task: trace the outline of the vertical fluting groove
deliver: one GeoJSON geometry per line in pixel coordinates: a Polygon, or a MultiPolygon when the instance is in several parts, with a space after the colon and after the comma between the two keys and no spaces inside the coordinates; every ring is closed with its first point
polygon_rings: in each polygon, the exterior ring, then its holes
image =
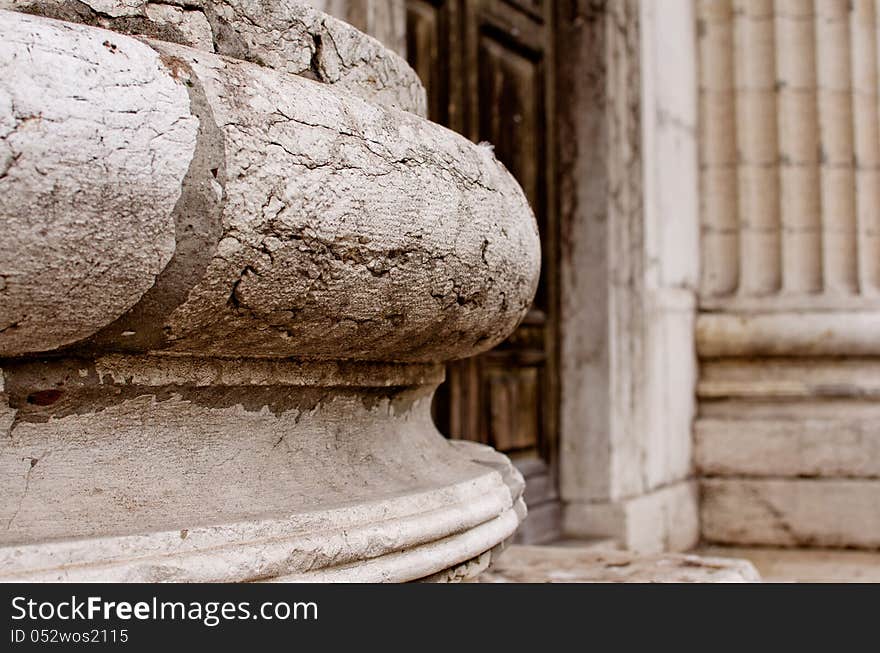
{"type": "Polygon", "coordinates": [[[822,291],[822,254],[820,172],[816,80],[814,9],[812,0],[775,0],[775,28],[777,56],[780,184],[780,209],[782,228],[782,264],[783,290],[788,293],[814,293],[822,291]]]}
{"type": "Polygon", "coordinates": [[[737,89],[736,118],[740,127],[737,131],[740,240],[740,272],[739,295],[762,296],[777,293],[781,287],[781,258],[778,137],[776,98],[776,51],[772,0],[736,0],[734,7],[735,84],[737,89]]]}
{"type": "Polygon", "coordinates": [[[733,48],[733,0],[701,0],[698,7],[700,67],[700,97],[701,233],[701,293],[705,296],[724,296],[736,293],[739,277],[739,222],[738,209],[736,96],[733,48]]]}
{"type": "Polygon", "coordinates": [[[880,294],[880,116],[878,112],[878,51],[877,24],[878,0],[855,0],[851,17],[851,25],[853,44],[853,101],[856,180],[856,210],[859,288],[863,294],[880,294]]]}
{"type": "Polygon", "coordinates": [[[856,230],[853,127],[852,79],[850,57],[849,0],[816,0],[816,31],[817,97],[820,130],[822,231],[824,288],[827,293],[853,293],[858,291],[858,276],[856,230]]]}

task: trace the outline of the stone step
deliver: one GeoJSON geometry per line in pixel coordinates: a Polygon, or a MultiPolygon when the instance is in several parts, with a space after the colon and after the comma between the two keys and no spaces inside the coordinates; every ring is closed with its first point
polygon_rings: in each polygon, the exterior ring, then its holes
{"type": "Polygon", "coordinates": [[[480,583],[582,583],[586,582],[667,583],[686,583],[701,582],[724,583],[760,582],[760,577],[754,566],[746,560],[700,556],[687,554],[668,554],[642,555],[625,551],[602,550],[588,544],[584,546],[511,545],[479,578],[480,583]]]}
{"type": "Polygon", "coordinates": [[[880,553],[874,552],[815,549],[810,550],[796,549],[733,547],[719,547],[714,546],[699,548],[697,554],[720,558],[735,558],[748,560],[756,567],[765,582],[797,582],[840,583],[844,582],[873,583],[880,582],[880,553]]]}

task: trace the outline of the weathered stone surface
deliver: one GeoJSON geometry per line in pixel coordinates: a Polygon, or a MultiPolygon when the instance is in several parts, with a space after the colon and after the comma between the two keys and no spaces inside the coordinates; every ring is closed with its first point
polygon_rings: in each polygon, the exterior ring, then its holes
{"type": "Polygon", "coordinates": [[[510,537],[525,515],[522,477],[505,457],[479,445],[447,442],[430,421],[430,402],[447,359],[487,349],[504,338],[524,315],[536,288],[540,254],[535,220],[518,185],[490,151],[406,111],[387,106],[412,79],[380,45],[299,5],[232,2],[177,5],[98,0],[86,3],[41,2],[29,10],[63,15],[85,25],[0,10],[0,155],[0,210],[12,229],[0,239],[0,370],[0,479],[0,579],[106,581],[388,581],[458,579],[477,573],[510,537]],[[215,48],[229,57],[95,26],[215,48]],[[313,73],[300,68],[292,52],[306,53],[313,73]],[[381,61],[391,62],[392,84],[383,82],[381,61]],[[357,58],[335,74],[328,66],[357,58]]]}
{"type": "Polygon", "coordinates": [[[150,287],[175,254],[174,208],[180,197],[183,180],[194,157],[198,119],[192,114],[186,89],[166,72],[157,51],[130,38],[122,51],[110,45],[111,33],[90,31],[7,12],[0,12],[0,213],[4,227],[0,242],[0,355],[50,349],[88,336],[132,307],[150,287]]]}
{"type": "Polygon", "coordinates": [[[352,25],[360,31],[374,37],[386,47],[404,57],[406,56],[408,31],[407,27],[408,11],[407,0],[306,0],[309,4],[322,11],[352,25]]]}
{"type": "Polygon", "coordinates": [[[880,396],[880,361],[873,358],[793,358],[779,357],[762,359],[711,359],[702,363],[697,391],[700,397],[706,399],[747,399],[751,401],[776,401],[782,410],[795,415],[799,413],[792,402],[782,406],[782,399],[810,399],[815,400],[804,404],[804,410],[810,410],[821,401],[875,397],[880,396]]]}
{"type": "MultiPolygon", "coordinates": [[[[692,339],[699,257],[687,250],[699,242],[697,183],[695,20],[692,1],[670,0],[658,3],[623,0],[609,3],[577,3],[563,6],[555,32],[557,52],[563,52],[556,75],[565,98],[556,107],[563,137],[559,143],[560,305],[560,493],[566,508],[564,522],[582,536],[611,536],[632,546],[655,548],[665,542],[680,547],[696,536],[695,518],[685,517],[672,535],[663,520],[672,499],[666,488],[680,486],[690,475],[696,362],[692,339]],[[654,505],[643,511],[627,506],[654,505]],[[644,517],[644,530],[635,524],[644,517]]],[[[695,495],[685,513],[696,516],[695,495]]]]}
{"type": "Polygon", "coordinates": [[[475,558],[462,564],[439,573],[420,579],[419,582],[432,583],[452,583],[469,582],[474,580],[488,568],[491,563],[492,557],[492,552],[487,552],[475,558]]]}
{"type": "Polygon", "coordinates": [[[430,397],[443,372],[438,366],[310,364],[109,356],[90,364],[80,359],[4,365],[4,398],[16,414],[7,434],[0,441],[0,476],[10,483],[0,497],[0,577],[9,580],[250,580],[264,578],[377,581],[418,579],[474,558],[508,538],[524,515],[521,477],[505,457],[477,444],[448,442],[432,427],[430,397]]]}
{"type": "Polygon", "coordinates": [[[745,560],[677,554],[653,555],[639,555],[631,552],[585,549],[570,547],[513,545],[478,578],[480,582],[502,583],[509,582],[552,583],[604,582],[617,583],[692,583],[696,582],[725,583],[760,582],[760,577],[751,563],[745,560]]]}
{"type": "Polygon", "coordinates": [[[701,483],[701,529],[704,540],[715,543],[753,545],[880,548],[880,480],[784,479],[704,479],[701,483]]]}
{"type": "Polygon", "coordinates": [[[640,496],[605,502],[571,502],[566,506],[563,531],[572,536],[585,537],[612,537],[626,548],[641,553],[653,553],[672,550],[689,550],[699,541],[699,499],[696,484],[692,481],[683,481],[640,496]]]}
{"type": "Polygon", "coordinates": [[[704,361],[698,391],[702,399],[701,416],[695,423],[695,461],[701,475],[713,477],[702,482],[702,538],[730,544],[875,548],[880,542],[880,523],[877,518],[880,441],[876,427],[879,407],[871,400],[880,393],[877,361],[871,358],[818,358],[797,356],[766,359],[721,359],[704,361]]]}
{"type": "Polygon", "coordinates": [[[817,583],[843,583],[847,582],[862,583],[880,583],[880,553],[863,551],[817,550],[802,550],[750,547],[717,547],[703,547],[698,550],[699,555],[720,558],[736,558],[748,560],[755,566],[764,582],[773,583],[817,583]]]}
{"type": "Polygon", "coordinates": [[[796,405],[792,405],[789,419],[698,419],[695,425],[695,451],[697,467],[702,474],[724,476],[794,477],[805,476],[867,478],[880,478],[880,427],[876,420],[839,419],[805,419],[796,405]]]}
{"type": "Polygon", "coordinates": [[[880,143],[878,139],[877,10],[875,3],[739,2],[726,1],[697,3],[700,112],[701,243],[686,256],[699,252],[701,263],[700,313],[696,319],[695,345],[702,362],[697,390],[700,402],[695,438],[696,463],[701,474],[713,477],[702,484],[702,527],[704,537],[722,542],[792,546],[876,547],[880,530],[877,511],[878,439],[875,428],[880,394],[880,303],[880,259],[877,255],[880,143]]]}
{"type": "MultiPolygon", "coordinates": [[[[131,291],[101,315],[106,327],[87,340],[75,341],[87,329],[54,331],[49,319],[45,332],[15,340],[15,328],[0,334],[0,353],[7,355],[49,350],[67,342],[79,352],[111,349],[202,354],[384,360],[440,360],[473,354],[497,344],[523,316],[535,290],[539,266],[537,227],[520,188],[489,150],[415,116],[369,104],[307,79],[153,40],[158,56],[126,61],[133,74],[161,76],[177,93],[163,115],[182,115],[184,126],[199,121],[199,141],[182,152],[177,138],[169,154],[191,163],[181,186],[156,177],[175,192],[176,247],[170,261],[151,287],[139,276],[138,291],[149,289],[135,306],[131,291]],[[125,314],[112,322],[122,304],[130,304],[125,314]]],[[[12,142],[11,165],[4,178],[6,213],[52,241],[77,243],[59,269],[92,268],[91,261],[101,261],[100,240],[92,247],[95,216],[104,214],[105,195],[81,196],[53,208],[77,227],[71,237],[51,213],[30,211],[28,178],[41,176],[23,166],[41,158],[36,142],[64,153],[67,141],[56,142],[48,121],[35,122],[32,140],[12,142]]],[[[50,68],[64,66],[67,48],[90,48],[121,60],[146,48],[141,41],[89,27],[74,26],[14,13],[2,14],[5,33],[40,35],[7,39],[13,70],[0,84],[19,94],[50,68]],[[22,58],[29,49],[34,52],[27,66],[22,58]]],[[[18,242],[5,249],[7,284],[28,298],[39,280],[16,256],[18,242]]],[[[113,124],[114,104],[90,106],[90,116],[101,123],[104,143],[124,139],[126,125],[113,124]]],[[[79,167],[59,154],[49,172],[73,177],[72,185],[89,183],[79,167]]],[[[155,141],[124,143],[125,161],[151,156],[155,141]]],[[[115,237],[149,251],[154,246],[149,232],[133,230],[115,237]]],[[[50,286],[46,305],[59,312],[71,312],[78,307],[50,286]]],[[[99,170],[102,148],[83,140],[77,153],[99,170]]],[[[164,206],[162,237],[167,251],[171,217],[164,206]]],[[[34,96],[26,110],[36,115],[50,111],[34,96]]],[[[131,211],[139,211],[144,200],[127,197],[131,211]]],[[[92,61],[78,75],[100,66],[92,61]]]]}
{"type": "Polygon", "coordinates": [[[425,92],[417,76],[404,60],[375,40],[343,22],[317,11],[305,3],[288,0],[268,2],[252,2],[245,0],[175,0],[156,2],[145,0],[0,0],[0,9],[10,9],[109,29],[123,33],[151,37],[258,64],[286,73],[305,76],[334,86],[379,104],[403,109],[424,116],[426,112],[425,92]]]}
{"type": "MultiPolygon", "coordinates": [[[[814,325],[848,305],[858,311],[875,306],[880,275],[876,254],[880,149],[877,136],[876,11],[872,2],[836,3],[724,2],[698,3],[701,114],[702,216],[702,289],[705,306],[731,314],[709,317],[715,323],[768,350],[789,350],[791,341],[774,328],[766,328],[767,315],[748,315],[761,307],[772,313],[787,305],[798,311],[825,304],[832,312],[815,320],[790,321],[788,335],[822,334],[814,325]]],[[[820,349],[852,341],[835,330],[814,343],[801,338],[801,347],[820,349]]],[[[736,336],[725,346],[723,337],[712,338],[720,349],[739,348],[745,339],[736,336]]],[[[876,323],[877,316],[864,316],[876,323]]]]}
{"type": "Polygon", "coordinates": [[[697,319],[696,342],[700,355],[706,357],[737,356],[868,356],[876,354],[880,348],[880,313],[869,311],[800,311],[748,314],[703,314],[697,319]]]}

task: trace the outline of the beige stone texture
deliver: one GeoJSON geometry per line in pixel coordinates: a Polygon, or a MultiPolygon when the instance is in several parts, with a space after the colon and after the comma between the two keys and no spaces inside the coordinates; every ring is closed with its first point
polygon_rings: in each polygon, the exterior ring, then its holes
{"type": "Polygon", "coordinates": [[[803,550],[751,547],[702,547],[696,551],[699,555],[717,558],[733,558],[747,560],[753,564],[765,583],[880,583],[880,554],[873,552],[826,550],[819,549],[803,550]]]}
{"type": "Polygon", "coordinates": [[[376,40],[341,21],[296,0],[256,3],[243,0],[172,0],[168,3],[140,0],[0,0],[0,8],[35,14],[109,29],[126,34],[147,36],[254,63],[286,73],[303,76],[330,84],[377,103],[403,109],[424,116],[426,112],[425,93],[419,78],[403,59],[376,40]]]}
{"type": "Polygon", "coordinates": [[[0,210],[11,227],[0,239],[0,427],[0,581],[283,581],[384,582],[467,579],[485,568],[526,516],[523,478],[506,457],[483,445],[445,440],[431,421],[430,406],[446,360],[483,351],[503,340],[523,317],[536,290],[540,256],[536,221],[517,182],[486,148],[423,119],[424,91],[410,68],[397,56],[351,27],[297,3],[23,2],[7,0],[0,10],[0,210]]]}
{"type": "Polygon", "coordinates": [[[845,412],[835,419],[810,419],[798,414],[798,405],[792,405],[787,419],[762,419],[756,416],[748,419],[723,419],[701,418],[695,423],[695,460],[698,471],[703,475],[716,476],[865,478],[880,478],[880,424],[874,419],[847,419],[845,412]]]}
{"type": "Polygon", "coordinates": [[[522,478],[504,457],[479,444],[446,442],[431,425],[430,396],[443,371],[434,366],[314,364],[126,357],[110,356],[87,365],[83,360],[5,364],[5,398],[16,414],[0,449],[0,468],[9,485],[0,504],[0,519],[5,525],[0,543],[0,577],[8,580],[235,581],[265,578],[378,581],[418,579],[478,556],[510,536],[524,515],[522,478]]]}
{"type": "Polygon", "coordinates": [[[513,545],[479,578],[479,582],[494,583],[524,582],[529,583],[729,583],[760,582],[760,577],[752,564],[746,560],[681,554],[643,555],[620,551],[601,551],[574,547],[513,545]]]}
{"type": "MultiPolygon", "coordinates": [[[[631,533],[629,504],[691,476],[690,429],[695,402],[692,394],[671,389],[693,387],[696,369],[692,341],[697,275],[696,259],[678,256],[680,247],[697,246],[698,236],[695,67],[679,64],[692,60],[693,14],[690,2],[675,2],[660,11],[651,3],[629,2],[613,3],[604,19],[569,35],[575,45],[571,76],[583,76],[587,66],[600,81],[594,91],[584,88],[572,98],[576,113],[571,119],[580,155],[572,164],[573,202],[562,277],[562,412],[561,495],[566,504],[564,522],[577,535],[613,536],[651,548],[668,536],[664,527],[649,544],[631,533]],[[615,516],[594,520],[583,515],[596,509],[615,516]]],[[[681,531],[694,531],[686,523],[681,531]]]]}
{"type": "Polygon", "coordinates": [[[849,547],[875,549],[880,547],[880,479],[780,479],[708,478],[701,481],[701,527],[703,540],[714,543],[792,547],[849,547]]]}
{"type": "Polygon", "coordinates": [[[4,226],[0,251],[0,355],[50,349],[87,337],[136,304],[175,255],[174,211],[187,170],[194,158],[199,120],[192,114],[186,89],[165,72],[158,53],[139,41],[128,39],[123,52],[109,47],[110,32],[92,33],[43,20],[0,11],[0,212],[4,226]],[[66,42],[66,52],[52,48],[53,38],[66,42]]]}
{"type": "Polygon", "coordinates": [[[877,283],[877,186],[874,174],[880,150],[877,139],[877,60],[876,9],[873,2],[776,4],[721,0],[698,4],[701,113],[700,130],[701,199],[704,242],[701,246],[702,294],[705,305],[736,307],[747,297],[763,297],[767,306],[773,307],[782,291],[808,308],[819,294],[829,296],[876,295],[877,283]]]}
{"type": "Polygon", "coordinates": [[[698,493],[695,481],[683,481],[637,497],[611,502],[570,502],[565,508],[563,527],[565,534],[576,537],[606,537],[615,539],[624,548],[641,553],[655,553],[663,551],[686,551],[697,544],[700,534],[698,493]]]}
{"type": "MultiPolygon", "coordinates": [[[[167,137],[179,177],[165,205],[150,200],[143,219],[165,208],[154,220],[162,226],[128,232],[114,239],[150,253],[160,235],[165,257],[137,276],[138,285],[105,293],[110,299],[128,289],[127,294],[79,329],[54,329],[52,320],[44,320],[45,334],[8,327],[0,336],[0,353],[12,355],[56,349],[62,344],[81,350],[109,349],[203,354],[387,360],[440,360],[473,354],[497,344],[523,317],[536,287],[540,254],[536,225],[521,189],[490,151],[414,115],[380,107],[306,79],[152,40],[148,49],[141,41],[105,31],[4,12],[3,21],[10,35],[31,26],[29,43],[5,38],[6,46],[41,57],[39,65],[12,64],[17,76],[3,78],[13,92],[30,86],[26,79],[63,66],[64,52],[47,44],[87,45],[122,62],[130,51],[151,53],[140,65],[133,58],[125,65],[146,75],[159,75],[176,94],[166,116],[182,113],[181,125],[200,123],[197,144],[167,137]],[[171,253],[172,218],[179,223],[171,253]],[[189,163],[185,178],[179,182],[180,166],[189,163]]],[[[44,178],[31,168],[42,158],[32,142],[61,151],[52,173],[79,184],[67,167],[75,162],[62,155],[74,141],[53,141],[55,120],[35,124],[30,142],[13,134],[10,170],[4,176],[6,211],[12,220],[46,232],[46,239],[70,244],[56,268],[93,269],[88,262],[101,259],[104,239],[93,239],[93,215],[105,214],[105,204],[120,201],[108,191],[55,203],[55,210],[74,226],[31,208],[31,186],[44,178]]],[[[20,322],[38,280],[18,242],[9,242],[6,286],[14,291],[6,324],[20,322]]],[[[113,104],[105,107],[104,143],[123,141],[121,166],[137,165],[137,155],[153,161],[150,148],[162,148],[163,138],[125,141],[126,125],[112,123],[113,104]]],[[[80,305],[67,299],[66,287],[49,286],[44,312],[75,313],[80,305]]],[[[8,105],[11,121],[22,119],[25,110],[39,115],[49,96],[32,97],[30,107],[8,105]]],[[[76,152],[100,169],[101,141],[82,141],[76,152]]],[[[165,183],[165,168],[153,180],[147,168],[138,167],[144,184],[165,183]]],[[[142,200],[126,196],[125,210],[136,211],[142,200]]],[[[111,252],[128,262],[125,246],[111,252]]],[[[82,75],[99,65],[84,61],[82,75]]],[[[66,104],[78,106],[73,90],[66,104]]]]}
{"type": "Polygon", "coordinates": [[[750,2],[746,0],[698,2],[699,29],[701,280],[694,341],[701,361],[697,391],[699,403],[695,425],[695,462],[702,481],[702,535],[710,541],[756,545],[875,548],[877,544],[877,439],[874,426],[877,414],[880,307],[878,303],[878,163],[880,159],[877,76],[878,19],[876,2],[750,2]]]}
{"type": "Polygon", "coordinates": [[[706,399],[747,399],[751,400],[772,399],[810,399],[817,401],[851,398],[871,398],[880,395],[880,361],[874,358],[849,358],[769,357],[764,359],[756,358],[746,360],[733,358],[704,360],[700,368],[700,378],[697,389],[700,397],[706,399]]]}
{"type": "Polygon", "coordinates": [[[403,57],[406,53],[407,25],[406,27],[407,13],[406,0],[308,0],[309,5],[354,26],[360,31],[375,38],[388,48],[403,57]]]}
{"type": "Polygon", "coordinates": [[[700,357],[801,356],[870,356],[880,350],[880,313],[866,310],[856,311],[788,311],[742,314],[703,313],[697,318],[696,343],[700,357]]]}
{"type": "Polygon", "coordinates": [[[583,10],[585,20],[561,27],[558,47],[568,53],[559,80],[574,89],[562,111],[563,130],[574,135],[564,142],[560,164],[562,190],[571,190],[562,206],[563,242],[561,267],[561,412],[560,493],[564,503],[563,526],[568,536],[612,538],[624,545],[650,551],[691,546],[697,539],[696,497],[692,490],[691,427],[695,404],[696,362],[692,340],[699,258],[680,255],[682,250],[698,248],[699,236],[696,61],[694,9],[691,2],[675,0],[660,8],[654,3],[631,1],[606,4],[607,12],[583,10]]]}
{"type": "Polygon", "coordinates": [[[705,477],[701,485],[702,537],[708,541],[753,545],[875,548],[880,543],[877,504],[880,444],[875,427],[878,415],[878,366],[874,358],[814,358],[805,356],[783,358],[706,360],[702,365],[698,389],[701,400],[700,415],[695,424],[695,460],[699,473],[705,477]]]}

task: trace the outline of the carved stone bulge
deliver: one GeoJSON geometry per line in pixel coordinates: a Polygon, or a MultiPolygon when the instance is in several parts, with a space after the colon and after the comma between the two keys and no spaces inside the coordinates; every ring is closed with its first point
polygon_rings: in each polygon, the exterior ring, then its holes
{"type": "Polygon", "coordinates": [[[395,55],[345,24],[291,2],[253,3],[236,0],[153,4],[135,0],[1,2],[0,31],[0,359],[2,363],[0,463],[0,580],[244,581],[254,579],[384,581],[454,578],[478,573],[523,519],[522,480],[506,458],[481,445],[445,441],[430,420],[430,402],[447,360],[479,353],[502,341],[524,315],[536,288],[540,256],[536,223],[518,184],[490,151],[422,118],[425,94],[413,72],[395,55]]]}

